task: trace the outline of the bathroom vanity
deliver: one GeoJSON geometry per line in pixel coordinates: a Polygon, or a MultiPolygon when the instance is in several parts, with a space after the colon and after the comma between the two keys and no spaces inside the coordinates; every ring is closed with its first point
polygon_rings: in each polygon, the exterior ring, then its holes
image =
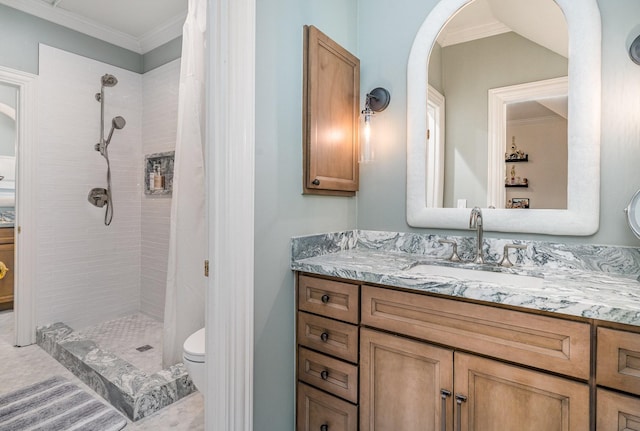
{"type": "MultiPolygon", "coordinates": [[[[537,243],[530,244],[530,252],[512,252],[518,262],[528,261],[528,266],[508,270],[447,262],[445,249],[433,236],[355,232],[338,237],[319,236],[294,239],[292,267],[296,272],[297,336],[297,430],[476,430],[507,429],[616,430],[640,430],[640,282],[624,275],[576,268],[576,254],[537,243]],[[531,265],[531,258],[546,262],[542,266],[531,265]],[[476,276],[469,271],[494,274],[476,276]]],[[[599,248],[600,258],[615,258],[615,265],[640,268],[638,249],[599,248]]],[[[503,243],[489,240],[489,256],[497,248],[503,243]]]]}

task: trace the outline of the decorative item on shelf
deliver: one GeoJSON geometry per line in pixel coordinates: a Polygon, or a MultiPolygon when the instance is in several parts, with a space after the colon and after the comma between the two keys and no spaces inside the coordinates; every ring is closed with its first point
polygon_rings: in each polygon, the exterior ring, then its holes
{"type": "Polygon", "coordinates": [[[510,173],[505,179],[505,187],[528,187],[528,178],[522,178],[516,175],[515,165],[512,165],[511,168],[510,173]]]}
{"type": "Polygon", "coordinates": [[[505,162],[524,162],[528,161],[528,154],[524,153],[524,151],[518,149],[515,140],[515,136],[512,136],[511,153],[505,153],[505,162]]]}
{"type": "Polygon", "coordinates": [[[512,198],[507,201],[506,208],[511,209],[527,209],[530,207],[529,198],[512,198]]]}
{"type": "Polygon", "coordinates": [[[370,138],[371,133],[370,126],[371,119],[374,113],[384,111],[390,103],[390,95],[389,91],[378,86],[366,95],[365,109],[361,113],[364,118],[364,126],[360,152],[360,163],[367,163],[374,160],[374,153],[370,138]]]}
{"type": "Polygon", "coordinates": [[[145,156],[145,169],[144,192],[148,195],[171,195],[172,191],[175,151],[150,154],[145,156]]]}

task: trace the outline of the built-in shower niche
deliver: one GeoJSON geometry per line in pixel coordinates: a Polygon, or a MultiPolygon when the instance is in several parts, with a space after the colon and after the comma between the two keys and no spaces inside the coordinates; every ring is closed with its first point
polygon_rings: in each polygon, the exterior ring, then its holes
{"type": "Polygon", "coordinates": [[[172,194],[175,151],[166,152],[145,155],[145,170],[144,168],[145,177],[144,182],[146,195],[170,195],[172,194]]]}

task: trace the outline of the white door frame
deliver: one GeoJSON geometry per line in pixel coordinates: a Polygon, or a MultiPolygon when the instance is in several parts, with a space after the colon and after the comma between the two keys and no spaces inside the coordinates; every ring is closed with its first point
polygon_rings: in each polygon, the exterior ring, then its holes
{"type": "Polygon", "coordinates": [[[254,275],[255,79],[255,0],[208,0],[208,15],[207,140],[206,144],[207,182],[208,245],[210,268],[207,290],[206,325],[206,359],[208,391],[205,397],[205,430],[251,431],[253,427],[254,275]]]}
{"type": "Polygon", "coordinates": [[[568,95],[568,77],[561,77],[510,86],[491,89],[488,92],[488,164],[487,207],[505,208],[505,189],[504,184],[506,172],[505,154],[507,145],[506,138],[506,129],[507,125],[506,114],[507,104],[568,95]]]}
{"type": "Polygon", "coordinates": [[[33,175],[36,170],[34,153],[37,140],[37,75],[0,66],[0,82],[15,86],[18,90],[18,98],[16,110],[17,123],[16,172],[16,204],[14,270],[15,345],[21,346],[35,343],[35,274],[37,269],[36,254],[36,226],[33,210],[36,202],[35,195],[35,180],[33,175]]]}

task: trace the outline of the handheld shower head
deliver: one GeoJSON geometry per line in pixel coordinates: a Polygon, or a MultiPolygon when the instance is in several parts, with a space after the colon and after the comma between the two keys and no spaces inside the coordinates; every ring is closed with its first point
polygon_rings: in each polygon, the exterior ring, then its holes
{"type": "Polygon", "coordinates": [[[105,146],[109,144],[113,134],[114,130],[117,129],[119,130],[125,127],[126,123],[126,120],[121,116],[117,116],[113,118],[112,123],[112,127],[108,136],[105,142],[105,146]]]}
{"type": "Polygon", "coordinates": [[[110,74],[104,74],[101,79],[101,83],[103,87],[111,87],[115,86],[118,82],[117,78],[116,77],[110,74]]]}

